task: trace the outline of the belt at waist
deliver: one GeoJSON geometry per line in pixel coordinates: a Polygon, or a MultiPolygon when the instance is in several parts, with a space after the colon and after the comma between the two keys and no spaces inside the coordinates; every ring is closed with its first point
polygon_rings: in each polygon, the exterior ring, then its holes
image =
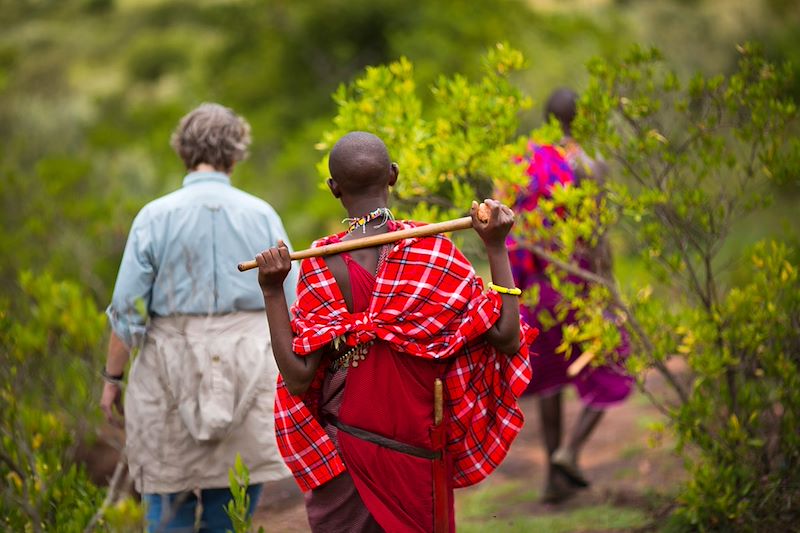
{"type": "Polygon", "coordinates": [[[325,420],[340,430],[362,440],[402,453],[413,456],[431,460],[442,458],[442,452],[423,448],[404,443],[358,428],[345,424],[332,415],[329,414],[325,416],[325,420]]]}

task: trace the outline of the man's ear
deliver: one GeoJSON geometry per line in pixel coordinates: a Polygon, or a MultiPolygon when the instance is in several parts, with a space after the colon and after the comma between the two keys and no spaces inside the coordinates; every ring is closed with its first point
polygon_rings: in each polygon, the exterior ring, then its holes
{"type": "Polygon", "coordinates": [[[338,184],[332,178],[328,178],[326,182],[326,183],[330,190],[332,194],[336,199],[341,198],[341,191],[338,184]]]}
{"type": "Polygon", "coordinates": [[[388,183],[389,186],[394,186],[399,176],[399,168],[397,163],[392,161],[391,165],[391,169],[390,176],[388,183]]]}

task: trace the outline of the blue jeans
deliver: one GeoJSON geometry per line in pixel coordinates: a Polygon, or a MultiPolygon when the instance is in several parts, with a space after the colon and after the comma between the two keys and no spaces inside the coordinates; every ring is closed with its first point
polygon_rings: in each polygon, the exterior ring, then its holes
{"type": "MultiPolygon", "coordinates": [[[[198,499],[194,492],[183,492],[166,494],[145,494],[142,499],[145,506],[149,533],[163,532],[176,533],[190,533],[194,531],[196,509],[198,504],[198,499]]],[[[233,528],[225,509],[231,499],[231,492],[227,487],[218,489],[203,489],[200,494],[200,501],[202,505],[202,514],[198,530],[202,533],[224,533],[233,528]]],[[[247,492],[250,498],[249,515],[253,514],[263,486],[262,483],[248,486],[247,492]]]]}

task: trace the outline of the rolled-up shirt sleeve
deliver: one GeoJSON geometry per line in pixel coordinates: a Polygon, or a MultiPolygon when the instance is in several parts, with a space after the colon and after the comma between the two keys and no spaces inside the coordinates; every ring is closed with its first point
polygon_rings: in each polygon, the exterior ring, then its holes
{"type": "Polygon", "coordinates": [[[112,329],[128,348],[138,346],[145,334],[148,320],[155,273],[152,257],[150,227],[146,219],[145,213],[140,213],[134,221],[126,245],[114,289],[111,302],[106,311],[112,329]]]}

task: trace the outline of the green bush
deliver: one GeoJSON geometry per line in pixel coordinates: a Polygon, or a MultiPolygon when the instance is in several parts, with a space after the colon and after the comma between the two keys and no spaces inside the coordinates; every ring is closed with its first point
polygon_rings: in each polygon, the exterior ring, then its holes
{"type": "MultiPolygon", "coordinates": [[[[342,135],[352,130],[370,131],[381,137],[400,166],[401,177],[392,191],[397,211],[420,220],[443,219],[461,215],[468,211],[473,199],[490,197],[495,181],[521,183],[525,180],[521,167],[508,164],[512,156],[524,148],[524,140],[516,138],[519,111],[530,107],[530,100],[511,82],[511,76],[525,65],[522,54],[505,44],[498,44],[484,57],[480,78],[474,82],[459,74],[449,77],[441,76],[431,89],[434,103],[424,109],[417,91],[413,65],[405,57],[386,66],[368,67],[363,75],[348,86],[340,86],[333,98],[340,107],[332,129],[325,132],[318,148],[328,151],[342,135]]],[[[326,155],[317,167],[323,178],[328,176],[326,155]]]]}
{"type": "MultiPolygon", "coordinates": [[[[102,344],[106,319],[76,283],[55,280],[50,274],[37,275],[25,271],[19,277],[20,291],[13,304],[7,300],[0,305],[0,455],[0,513],[3,527],[9,531],[83,531],[103,503],[104,491],[91,483],[83,467],[75,463],[73,454],[79,437],[91,434],[96,417],[95,397],[98,393],[98,370],[102,364],[102,344]]],[[[100,527],[113,526],[113,530],[121,531],[138,520],[140,513],[136,505],[123,500],[108,512],[109,520],[100,520],[100,527]]]]}
{"type": "Polygon", "coordinates": [[[682,444],[697,449],[699,453],[688,455],[691,478],[681,496],[681,513],[692,524],[708,529],[779,530],[800,520],[800,288],[798,250],[771,240],[757,245],[750,258],[750,282],[730,290],[709,324],[701,314],[686,330],[696,347],[688,356],[695,378],[689,399],[675,413],[675,425],[682,444]]]}
{"type": "Polygon", "coordinates": [[[731,76],[695,77],[684,84],[655,50],[635,49],[620,62],[595,61],[589,67],[593,78],[583,97],[578,128],[586,140],[613,158],[622,177],[609,191],[633,247],[641,253],[655,283],[655,293],[643,286],[628,308],[618,300],[638,338],[638,350],[630,362],[633,369],[657,368],[671,386],[673,395],[653,399],[668,415],[691,476],[679,499],[678,515],[694,529],[754,531],[786,528],[800,519],[800,479],[797,468],[800,458],[798,374],[800,370],[800,292],[797,251],[785,243],[766,240],[749,252],[734,242],[737,225],[753,212],[770,204],[772,191],[787,181],[785,161],[796,161],[800,151],[795,140],[798,112],[789,95],[792,68],[767,62],[756,46],[739,46],[739,67],[731,76]],[[751,268],[729,275],[726,261],[736,261],[739,253],[751,259],[751,268]],[[683,359],[687,371],[673,371],[666,363],[670,359],[683,359]]]}
{"type": "MultiPolygon", "coordinates": [[[[252,516],[248,516],[248,512],[251,502],[247,490],[250,483],[249,470],[242,460],[240,455],[237,454],[234,466],[229,472],[229,484],[232,496],[231,500],[226,507],[225,510],[231,521],[233,528],[229,533],[251,533],[253,530],[253,520],[252,516]]],[[[263,527],[259,527],[258,533],[264,533],[263,527]]]]}

